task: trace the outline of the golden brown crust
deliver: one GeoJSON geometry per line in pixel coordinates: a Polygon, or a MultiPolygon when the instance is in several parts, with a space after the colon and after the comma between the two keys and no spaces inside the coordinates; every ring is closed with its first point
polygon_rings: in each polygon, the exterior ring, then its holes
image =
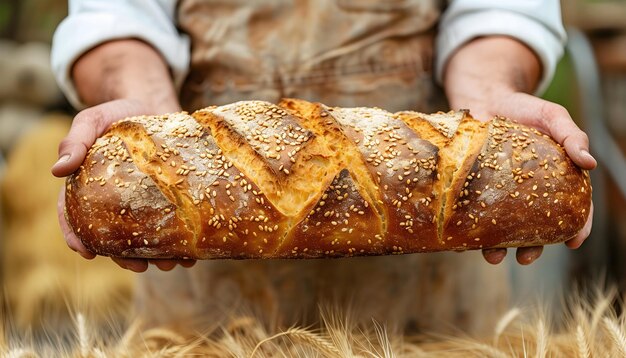
{"type": "Polygon", "coordinates": [[[576,167],[557,144],[537,131],[498,117],[487,124],[474,120],[466,112],[427,114],[412,112],[389,113],[377,108],[335,108],[288,98],[277,105],[258,101],[247,101],[200,110],[190,116],[185,113],[129,118],[114,125],[91,149],[81,168],[67,180],[66,211],[68,222],[88,249],[100,255],[149,258],[305,258],[392,254],[432,251],[529,246],[561,242],[573,237],[582,228],[590,208],[591,192],[588,174],[576,167]]]}
{"type": "Polygon", "coordinates": [[[89,156],[78,171],[68,179],[66,190],[66,214],[69,223],[88,249],[97,253],[114,253],[118,256],[129,257],[153,256],[163,255],[175,257],[187,256],[189,252],[179,243],[191,240],[191,233],[187,230],[181,230],[184,226],[181,216],[177,215],[178,207],[165,197],[150,176],[138,170],[122,140],[111,132],[96,142],[89,152],[89,156]]]}
{"type": "Polygon", "coordinates": [[[471,168],[458,184],[450,188],[453,198],[443,226],[443,236],[453,249],[463,249],[467,246],[492,247],[526,246],[541,245],[549,242],[561,242],[573,238],[583,226],[590,210],[591,189],[588,174],[574,166],[561,147],[557,145],[548,137],[535,130],[511,122],[503,118],[495,118],[489,124],[489,134],[471,168]]]}

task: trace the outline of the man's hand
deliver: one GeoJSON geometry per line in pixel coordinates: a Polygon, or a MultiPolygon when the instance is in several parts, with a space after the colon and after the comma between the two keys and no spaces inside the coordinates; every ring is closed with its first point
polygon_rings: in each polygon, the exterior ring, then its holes
{"type": "MultiPolygon", "coordinates": [[[[584,169],[590,170],[596,167],[596,161],[589,153],[589,143],[587,135],[578,128],[565,108],[557,104],[546,101],[528,94],[534,91],[541,73],[541,66],[538,59],[532,51],[524,45],[513,39],[498,36],[476,39],[463,46],[448,62],[444,77],[444,85],[451,109],[469,109],[475,118],[486,121],[497,115],[504,116],[523,124],[531,126],[550,136],[562,145],[574,163],[584,169]]],[[[516,256],[518,262],[524,265],[532,263],[541,255],[543,247],[518,248],[516,256]]],[[[593,205],[586,224],[576,237],[565,243],[570,249],[578,248],[589,235],[592,223],[593,205]]],[[[485,259],[492,264],[500,263],[506,255],[506,249],[491,249],[482,251],[485,259]]]]}
{"type": "MultiPolygon", "coordinates": [[[[73,75],[77,89],[83,101],[93,106],[82,111],[75,116],[70,130],[59,146],[59,159],[52,169],[53,176],[61,177],[68,176],[78,169],[84,160],[88,150],[95,142],[114,122],[130,116],[150,114],[161,114],[180,110],[167,67],[156,51],[144,43],[134,40],[120,40],[101,45],[90,51],[77,61],[73,69],[73,75]]],[[[65,205],[65,187],[59,195],[57,210],[59,222],[68,246],[86,259],[91,259],[96,256],[87,250],[71,229],[65,219],[64,211],[65,205]]],[[[150,263],[155,264],[159,269],[167,271],[179,264],[187,268],[194,264],[195,260],[156,260],[112,258],[119,266],[137,272],[144,272],[150,263]]]]}
{"type": "MultiPolygon", "coordinates": [[[[569,156],[580,168],[590,170],[596,167],[596,161],[589,153],[589,144],[587,135],[576,126],[566,109],[561,106],[521,92],[513,92],[511,93],[501,93],[492,100],[492,105],[489,110],[480,106],[471,110],[473,115],[480,119],[489,119],[497,115],[501,115],[533,127],[550,136],[563,146],[569,156]]],[[[529,264],[533,262],[541,255],[543,247],[530,247],[517,249],[517,261],[521,264],[529,264]]],[[[576,237],[566,242],[567,247],[574,249],[580,247],[591,231],[593,212],[593,204],[592,206],[586,224],[576,237]]],[[[483,250],[486,261],[495,264],[500,263],[506,255],[506,249],[483,250]]]]}
{"type": "Polygon", "coordinates": [[[59,158],[52,168],[52,174],[58,177],[68,176],[78,168],[85,158],[88,150],[92,146],[96,139],[108,129],[112,123],[127,117],[149,113],[151,111],[138,100],[129,100],[123,99],[104,103],[84,110],[78,113],[74,118],[68,135],[63,139],[59,145],[58,152],[59,158]]]}
{"type": "MultiPolygon", "coordinates": [[[[99,136],[107,130],[111,124],[120,119],[131,116],[151,113],[150,109],[146,108],[142,103],[136,100],[115,100],[81,111],[74,119],[70,130],[68,134],[59,145],[59,159],[52,169],[53,176],[62,177],[72,174],[82,163],[88,150],[99,136]]],[[[88,251],[69,226],[65,219],[64,211],[65,205],[65,187],[60,192],[57,208],[58,219],[67,244],[73,250],[77,252],[86,259],[91,259],[96,256],[88,251]]],[[[167,271],[179,264],[185,267],[190,267],[196,262],[192,260],[150,260],[111,258],[121,267],[137,272],[142,272],[146,270],[149,262],[155,264],[159,269],[167,271]]]]}

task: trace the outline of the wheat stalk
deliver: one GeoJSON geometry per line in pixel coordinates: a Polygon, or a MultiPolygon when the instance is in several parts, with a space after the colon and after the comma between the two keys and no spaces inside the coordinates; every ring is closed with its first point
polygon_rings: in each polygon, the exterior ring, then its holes
{"type": "Polygon", "coordinates": [[[8,347],[8,340],[7,329],[10,323],[9,322],[8,316],[3,304],[0,303],[0,354],[5,355],[5,347],[8,347]]]}
{"type": "Polygon", "coordinates": [[[355,343],[360,346],[362,353],[375,358],[396,358],[397,356],[394,352],[393,345],[391,341],[386,327],[377,322],[376,320],[372,319],[374,329],[373,333],[377,343],[372,342],[372,335],[360,329],[358,330],[359,334],[355,339],[355,343]]]}
{"type": "Polygon", "coordinates": [[[3,353],[3,357],[10,358],[37,358],[40,356],[39,355],[30,349],[18,348],[16,348],[9,351],[8,352],[6,356],[3,353]]]}
{"type": "Polygon", "coordinates": [[[401,357],[412,358],[418,358],[425,357],[427,356],[427,352],[417,345],[418,344],[409,343],[402,347],[402,350],[399,356],[401,357]]]}
{"type": "Polygon", "coordinates": [[[600,322],[602,318],[609,309],[610,311],[611,304],[613,301],[613,296],[608,296],[608,293],[607,296],[603,297],[596,302],[592,314],[590,321],[591,321],[590,327],[591,325],[590,332],[597,332],[597,327],[600,322]]]}
{"type": "Polygon", "coordinates": [[[248,345],[246,340],[242,340],[240,336],[237,340],[235,336],[224,330],[222,335],[216,343],[216,347],[222,350],[232,357],[245,357],[248,345]]]}
{"type": "Polygon", "coordinates": [[[329,306],[325,308],[320,308],[322,322],[333,345],[339,353],[338,356],[343,357],[355,357],[354,351],[356,341],[353,333],[355,326],[353,319],[355,312],[350,304],[343,313],[329,306]]]}
{"type": "Polygon", "coordinates": [[[78,313],[76,319],[76,323],[79,347],[79,353],[81,358],[86,358],[89,356],[90,346],[90,340],[86,324],[84,315],[82,313],[78,313]]]}
{"type": "Polygon", "coordinates": [[[620,356],[626,357],[626,338],[623,331],[616,322],[609,318],[606,317],[602,319],[605,326],[608,331],[610,336],[620,353],[620,356]]]}
{"type": "Polygon", "coordinates": [[[579,358],[590,358],[590,351],[587,339],[583,330],[582,326],[578,325],[576,328],[576,338],[579,358]]]}
{"type": "Polygon", "coordinates": [[[497,323],[494,332],[495,332],[494,341],[494,346],[497,346],[500,338],[505,329],[510,325],[512,321],[520,315],[521,311],[519,308],[515,307],[510,310],[503,315],[501,319],[497,323]]]}
{"type": "Polygon", "coordinates": [[[544,320],[540,319],[537,326],[537,340],[536,347],[537,345],[536,358],[545,358],[547,349],[547,334],[545,325],[544,320]]]}
{"type": "Polygon", "coordinates": [[[107,354],[105,354],[105,352],[98,348],[94,347],[92,350],[92,354],[90,358],[107,358],[107,354]]]}
{"type": "Polygon", "coordinates": [[[393,352],[392,345],[390,341],[389,336],[387,333],[387,330],[385,326],[381,326],[378,322],[374,321],[373,323],[378,341],[381,348],[383,352],[383,357],[388,358],[394,358],[397,356],[393,352]]]}
{"type": "Polygon", "coordinates": [[[135,320],[127,327],[124,333],[117,342],[112,349],[114,353],[114,356],[125,356],[124,351],[128,351],[128,348],[132,346],[133,340],[139,335],[141,324],[139,320],[135,320]]]}
{"type": "Polygon", "coordinates": [[[491,357],[496,358],[509,358],[509,356],[505,353],[496,347],[486,344],[478,342],[468,342],[468,348],[472,347],[469,349],[482,352],[487,354],[491,357]]]}
{"type": "Polygon", "coordinates": [[[307,344],[330,356],[340,356],[339,350],[328,341],[322,337],[304,329],[295,327],[289,329],[286,331],[278,333],[270,337],[264,339],[257,343],[249,357],[253,358],[257,351],[263,344],[267,342],[283,336],[287,336],[307,344]]]}
{"type": "Polygon", "coordinates": [[[165,341],[171,343],[175,345],[182,345],[186,343],[186,339],[182,336],[169,329],[163,328],[154,328],[150,329],[142,334],[144,340],[158,340],[165,341]]]}

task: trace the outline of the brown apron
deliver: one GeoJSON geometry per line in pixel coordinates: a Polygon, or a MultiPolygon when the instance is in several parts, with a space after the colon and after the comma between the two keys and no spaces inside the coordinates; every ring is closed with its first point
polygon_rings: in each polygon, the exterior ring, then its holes
{"type": "MultiPolygon", "coordinates": [[[[444,108],[445,103],[433,84],[431,67],[433,34],[443,6],[437,0],[181,0],[178,9],[178,25],[192,40],[191,70],[181,96],[183,108],[193,110],[214,104],[223,104],[245,99],[257,99],[275,102],[282,97],[295,97],[340,106],[377,106],[392,111],[411,109],[430,111],[444,108]]],[[[493,327],[493,318],[506,307],[509,289],[505,266],[493,267],[484,262],[479,252],[466,253],[443,253],[327,260],[213,261],[198,262],[192,269],[178,268],[170,272],[160,272],[153,268],[141,276],[138,303],[139,312],[149,324],[196,321],[215,322],[244,308],[286,325],[311,323],[317,320],[320,306],[334,307],[344,311],[351,309],[355,320],[370,324],[372,319],[394,326],[420,330],[456,327],[472,331],[481,331],[493,327]]]]}

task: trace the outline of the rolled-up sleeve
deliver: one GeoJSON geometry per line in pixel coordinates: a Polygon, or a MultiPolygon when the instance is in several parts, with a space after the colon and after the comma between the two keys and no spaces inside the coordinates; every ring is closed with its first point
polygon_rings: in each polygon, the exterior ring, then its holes
{"type": "Polygon", "coordinates": [[[74,62],[85,52],[99,44],[116,39],[135,38],[144,41],[154,47],[162,56],[170,67],[176,87],[180,88],[188,71],[190,54],[189,39],[184,35],[179,33],[175,25],[174,16],[176,4],[176,0],[71,0],[69,6],[69,15],[61,23],[54,34],[52,50],[52,67],[58,82],[61,88],[71,103],[77,108],[85,107],[78,96],[71,78],[71,68],[74,62]]]}
{"type": "Polygon", "coordinates": [[[559,0],[455,0],[450,3],[441,20],[436,43],[437,56],[435,66],[436,80],[441,84],[446,63],[452,54],[465,43],[477,37],[493,35],[502,35],[512,37],[522,42],[534,51],[540,60],[543,68],[541,81],[536,91],[537,95],[544,92],[553,77],[556,65],[563,53],[563,49],[566,39],[566,34],[562,24],[559,0]]]}

